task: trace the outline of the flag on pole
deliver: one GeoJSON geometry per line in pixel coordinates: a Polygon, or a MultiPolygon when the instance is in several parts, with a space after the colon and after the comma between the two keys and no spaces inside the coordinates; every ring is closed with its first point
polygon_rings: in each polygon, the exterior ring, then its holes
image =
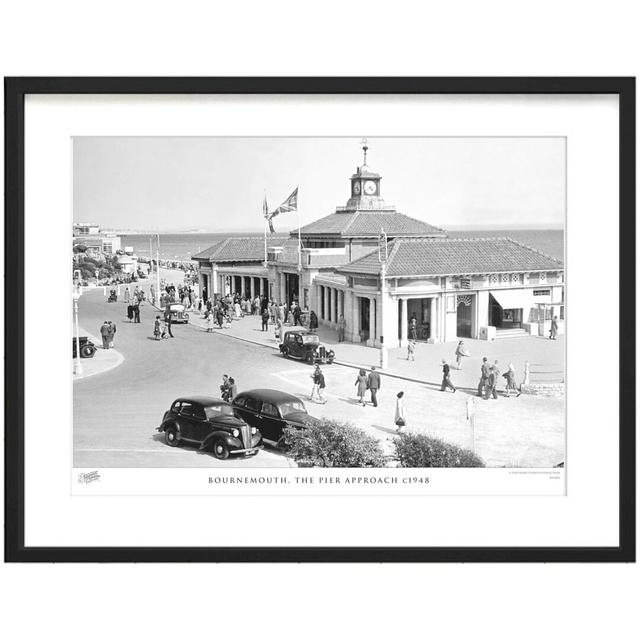
{"type": "Polygon", "coordinates": [[[263,213],[269,224],[270,232],[274,233],[275,231],[272,223],[272,219],[281,213],[284,213],[292,211],[297,211],[298,197],[298,189],[297,187],[282,204],[269,214],[266,202],[266,196],[263,205],[263,213]]]}

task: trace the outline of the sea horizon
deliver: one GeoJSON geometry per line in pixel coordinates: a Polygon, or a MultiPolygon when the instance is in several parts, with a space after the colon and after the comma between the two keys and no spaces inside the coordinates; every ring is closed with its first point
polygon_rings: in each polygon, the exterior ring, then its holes
{"type": "MultiPolygon", "coordinates": [[[[265,231],[207,232],[165,232],[130,233],[119,233],[123,249],[130,247],[135,254],[143,258],[155,257],[159,238],[159,250],[160,258],[165,260],[188,261],[194,255],[221,241],[231,237],[262,237],[265,231]]],[[[491,237],[506,236],[558,259],[564,260],[564,229],[554,227],[524,226],[501,226],[491,225],[479,226],[469,225],[464,227],[452,226],[446,229],[449,238],[491,237]]],[[[284,237],[289,235],[290,231],[283,230],[267,236],[284,237]]]]}

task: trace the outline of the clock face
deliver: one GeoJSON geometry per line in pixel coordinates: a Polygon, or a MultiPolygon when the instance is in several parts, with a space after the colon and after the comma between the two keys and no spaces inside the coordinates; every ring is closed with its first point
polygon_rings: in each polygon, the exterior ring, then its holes
{"type": "Polygon", "coordinates": [[[369,180],[364,183],[364,193],[368,195],[372,195],[375,194],[377,189],[376,184],[374,181],[369,180]]]}
{"type": "Polygon", "coordinates": [[[354,182],[353,187],[353,192],[355,195],[359,195],[360,193],[361,187],[359,182],[354,182]]]}

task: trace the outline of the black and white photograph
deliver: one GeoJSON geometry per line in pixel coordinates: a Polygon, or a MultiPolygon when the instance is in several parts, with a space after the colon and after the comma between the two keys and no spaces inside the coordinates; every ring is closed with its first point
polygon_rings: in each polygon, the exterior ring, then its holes
{"type": "Polygon", "coordinates": [[[565,290],[566,138],[561,136],[449,137],[363,137],[366,131],[340,137],[168,137],[78,136],[73,138],[73,237],[69,247],[73,323],[70,328],[73,388],[73,464],[82,485],[97,479],[85,470],[116,468],[204,468],[217,469],[288,468],[437,468],[564,469],[566,458],[565,377],[566,294],[565,290]]]}

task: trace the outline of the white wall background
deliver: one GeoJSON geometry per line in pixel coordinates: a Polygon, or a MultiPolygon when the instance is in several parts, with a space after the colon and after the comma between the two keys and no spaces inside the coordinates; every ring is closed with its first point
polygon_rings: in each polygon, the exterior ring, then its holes
{"type": "MultiPolygon", "coordinates": [[[[546,0],[523,4],[496,0],[426,3],[375,1],[366,3],[236,2],[115,1],[93,4],[77,1],[5,3],[0,11],[0,61],[3,75],[625,75],[638,75],[637,15],[634,3],[622,1],[567,3],[546,0]]],[[[457,637],[491,638],[626,637],[637,625],[638,567],[597,565],[503,566],[198,566],[5,566],[0,567],[0,599],[3,605],[2,624],[8,637],[122,638],[275,637],[457,637]],[[244,603],[247,589],[255,595],[253,618],[234,619],[207,611],[206,600],[221,592],[229,593],[229,604],[244,603]],[[203,611],[174,613],[166,594],[177,589],[203,603],[203,611]]]]}

